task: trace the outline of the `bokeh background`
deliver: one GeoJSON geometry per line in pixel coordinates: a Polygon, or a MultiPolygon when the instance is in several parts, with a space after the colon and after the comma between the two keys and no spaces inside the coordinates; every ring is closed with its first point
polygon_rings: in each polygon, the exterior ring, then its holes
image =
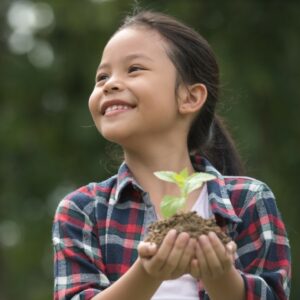
{"type": "MultiPolygon", "coordinates": [[[[87,106],[89,95],[93,88],[95,72],[105,42],[118,26],[122,18],[131,11],[134,2],[129,0],[63,0],[17,1],[1,0],[0,5],[0,215],[0,300],[44,300],[52,298],[52,258],[51,229],[54,212],[59,200],[70,191],[91,181],[99,181],[114,173],[116,167],[107,150],[107,144],[99,135],[93,125],[87,106]]],[[[199,0],[190,1],[173,0],[169,1],[140,1],[141,7],[156,9],[173,15],[191,25],[206,37],[214,49],[220,64],[223,90],[219,110],[227,119],[247,167],[247,174],[266,182],[273,189],[288,231],[293,253],[293,283],[291,299],[300,299],[299,275],[300,229],[299,173],[300,163],[300,1],[275,1],[251,0],[247,1],[199,0]]]]}

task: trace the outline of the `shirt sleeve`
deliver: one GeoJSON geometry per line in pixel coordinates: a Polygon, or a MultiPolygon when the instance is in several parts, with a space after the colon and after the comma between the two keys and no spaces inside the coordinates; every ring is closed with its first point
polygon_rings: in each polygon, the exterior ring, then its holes
{"type": "Polygon", "coordinates": [[[54,300],[89,300],[110,284],[109,280],[106,275],[99,243],[99,240],[95,224],[96,222],[93,217],[93,205],[88,196],[81,192],[77,192],[68,198],[63,199],[60,203],[57,209],[54,220],[53,227],[54,265],[54,274],[55,278],[54,285],[54,300]]]}
{"type": "Polygon", "coordinates": [[[238,249],[237,252],[238,259],[236,260],[237,266],[241,273],[245,285],[246,299],[251,300],[266,300],[277,299],[284,300],[289,298],[290,290],[291,262],[290,248],[285,227],[275,202],[274,195],[266,185],[262,184],[259,189],[249,200],[243,210],[241,218],[244,221],[238,225],[237,230],[238,234],[236,241],[238,249]]]}

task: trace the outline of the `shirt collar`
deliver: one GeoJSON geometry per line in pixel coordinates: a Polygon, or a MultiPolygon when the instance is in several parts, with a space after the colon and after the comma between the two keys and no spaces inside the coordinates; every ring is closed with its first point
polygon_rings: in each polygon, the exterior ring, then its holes
{"type": "Polygon", "coordinates": [[[228,191],[226,187],[225,176],[222,175],[208,160],[203,157],[197,156],[192,157],[192,162],[195,169],[200,172],[206,172],[216,176],[216,179],[207,182],[207,187],[209,200],[212,211],[215,214],[217,214],[224,218],[236,223],[243,222],[236,214],[229,197],[228,191]]]}
{"type": "Polygon", "coordinates": [[[118,170],[118,172],[116,176],[117,179],[117,183],[115,189],[115,193],[113,193],[113,197],[111,197],[109,201],[111,205],[113,205],[117,203],[121,197],[122,193],[122,192],[126,187],[131,186],[131,188],[135,191],[139,191],[143,192],[142,188],[137,182],[134,178],[130,170],[125,162],[123,162],[120,166],[118,170]]]}

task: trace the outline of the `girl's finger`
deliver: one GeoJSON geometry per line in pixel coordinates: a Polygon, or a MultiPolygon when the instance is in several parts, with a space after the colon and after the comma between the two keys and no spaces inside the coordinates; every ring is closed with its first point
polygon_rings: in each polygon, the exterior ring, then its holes
{"type": "Polygon", "coordinates": [[[234,255],[237,249],[237,246],[235,242],[234,241],[230,241],[230,242],[226,244],[226,249],[230,255],[234,255]]]}
{"type": "Polygon", "coordinates": [[[202,249],[202,247],[200,244],[200,242],[199,242],[197,243],[196,244],[196,256],[198,264],[198,267],[201,273],[201,276],[204,277],[204,276],[207,277],[211,276],[211,273],[209,268],[208,265],[206,257],[202,249]]]}
{"type": "Polygon", "coordinates": [[[224,271],[228,270],[232,265],[232,260],[235,249],[235,243],[233,242],[228,243],[225,247],[220,239],[217,236],[214,232],[210,232],[208,235],[210,239],[212,245],[214,249],[223,270],[224,271]]]}
{"type": "Polygon", "coordinates": [[[138,246],[138,253],[141,258],[151,258],[157,251],[157,245],[153,243],[144,242],[140,242],[138,246]]]}
{"type": "Polygon", "coordinates": [[[234,246],[228,243],[226,248],[218,237],[214,232],[210,232],[208,235],[209,238],[212,246],[214,249],[214,250],[223,269],[223,270],[228,268],[229,265],[231,265],[232,257],[231,251],[230,249],[234,246]]]}
{"type": "Polygon", "coordinates": [[[167,234],[157,252],[155,256],[153,256],[151,260],[149,262],[149,268],[155,272],[159,272],[164,266],[167,260],[174,245],[176,239],[177,233],[175,229],[171,229],[167,234]]]}
{"type": "Polygon", "coordinates": [[[195,258],[191,260],[190,265],[190,274],[195,278],[198,280],[201,278],[201,271],[199,267],[198,260],[195,258]]]}
{"type": "MultiPolygon", "coordinates": [[[[218,241],[214,240],[215,244],[213,245],[210,237],[205,235],[203,235],[199,237],[199,239],[200,245],[205,256],[208,268],[210,272],[210,276],[215,277],[222,273],[223,269],[218,256],[215,250],[219,247],[218,241]]],[[[225,254],[225,249],[223,245],[220,245],[224,248],[223,251],[225,254]]],[[[221,248],[216,250],[221,251],[221,248]]]]}
{"type": "Polygon", "coordinates": [[[165,274],[171,274],[176,270],[178,266],[189,241],[189,236],[187,233],[183,232],[178,235],[173,247],[170,252],[166,261],[162,269],[160,270],[165,274]]]}
{"type": "Polygon", "coordinates": [[[172,277],[175,278],[185,273],[187,273],[187,268],[189,267],[190,263],[191,260],[195,252],[195,247],[196,241],[193,239],[189,239],[183,251],[177,266],[174,272],[172,273],[172,277]]]}
{"type": "Polygon", "coordinates": [[[236,250],[237,252],[237,246],[235,242],[234,241],[230,241],[227,245],[226,243],[226,251],[231,258],[231,263],[234,264],[235,260],[236,250]]]}

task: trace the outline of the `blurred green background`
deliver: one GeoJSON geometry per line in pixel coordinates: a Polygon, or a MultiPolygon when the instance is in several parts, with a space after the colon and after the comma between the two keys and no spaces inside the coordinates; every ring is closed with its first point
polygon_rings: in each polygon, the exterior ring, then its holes
{"type": "MultiPolygon", "coordinates": [[[[92,181],[100,181],[115,171],[115,164],[111,161],[107,152],[107,145],[97,132],[88,111],[87,102],[94,83],[94,77],[103,46],[127,12],[132,11],[133,1],[126,0],[89,0],[17,1],[1,0],[0,5],[0,174],[0,300],[45,300],[53,297],[51,229],[54,212],[58,202],[63,196],[77,187],[92,181]]],[[[198,0],[192,1],[174,0],[170,1],[140,1],[141,7],[156,9],[173,15],[191,25],[206,37],[216,52],[220,63],[223,89],[220,110],[227,119],[247,167],[247,175],[258,178],[270,185],[274,192],[288,231],[293,253],[293,283],[291,299],[300,299],[299,275],[300,269],[299,255],[300,249],[300,203],[299,199],[300,135],[300,1],[248,1],[198,0]]]]}

